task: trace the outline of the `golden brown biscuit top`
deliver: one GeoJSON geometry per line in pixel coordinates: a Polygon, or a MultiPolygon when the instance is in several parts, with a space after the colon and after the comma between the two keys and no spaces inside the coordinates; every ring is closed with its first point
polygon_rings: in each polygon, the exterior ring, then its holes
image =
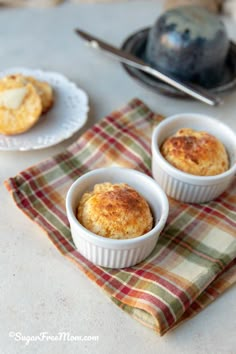
{"type": "Polygon", "coordinates": [[[53,90],[51,86],[47,83],[31,77],[27,77],[20,74],[11,74],[0,79],[0,134],[11,135],[23,133],[33,127],[39,119],[42,113],[45,113],[52,107],[54,99],[53,90]]]}
{"type": "Polygon", "coordinates": [[[123,183],[119,184],[103,183],[94,186],[94,190],[92,192],[83,194],[78,207],[77,217],[80,223],[89,230],[98,235],[105,237],[117,239],[126,239],[140,236],[151,230],[153,225],[153,218],[148,204],[144,198],[134,189],[128,185],[123,183]]]}
{"type": "Polygon", "coordinates": [[[15,103],[14,100],[9,107],[9,102],[4,104],[0,105],[0,134],[10,135],[19,134],[24,132],[31,128],[38,120],[42,112],[42,106],[41,101],[33,85],[27,82],[22,79],[22,75],[17,74],[4,77],[0,81],[0,94],[3,95],[11,92],[11,98],[13,92],[17,93],[17,90],[25,90],[25,93],[22,98],[14,108],[14,104],[19,100],[15,98],[15,103]]]}
{"type": "Polygon", "coordinates": [[[164,158],[175,167],[187,173],[200,176],[213,176],[225,172],[229,167],[228,155],[224,146],[217,138],[204,131],[198,131],[188,128],[182,128],[176,132],[176,134],[166,139],[161,147],[161,152],[164,158]]]}

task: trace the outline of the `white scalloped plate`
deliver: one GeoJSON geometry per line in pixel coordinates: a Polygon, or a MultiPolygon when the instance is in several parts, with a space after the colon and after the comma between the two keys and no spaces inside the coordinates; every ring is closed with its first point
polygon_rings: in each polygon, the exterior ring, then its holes
{"type": "Polygon", "coordinates": [[[21,73],[27,76],[32,76],[40,80],[48,82],[53,87],[55,99],[54,105],[46,114],[42,115],[36,125],[26,132],[18,135],[10,136],[0,135],[0,150],[17,151],[22,151],[46,148],[56,144],[70,137],[86,123],[89,108],[88,103],[88,97],[86,93],[75,85],[75,84],[59,73],[46,71],[22,68],[12,68],[0,72],[0,78],[13,73],[21,73]]]}

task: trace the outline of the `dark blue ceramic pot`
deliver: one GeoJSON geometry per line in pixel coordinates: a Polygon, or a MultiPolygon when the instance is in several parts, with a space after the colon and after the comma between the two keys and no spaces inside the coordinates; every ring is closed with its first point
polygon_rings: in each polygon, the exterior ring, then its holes
{"type": "Polygon", "coordinates": [[[194,82],[208,88],[212,87],[220,81],[222,74],[226,57],[229,49],[229,41],[225,27],[221,20],[215,15],[200,7],[186,6],[173,9],[164,13],[156,22],[149,32],[145,54],[145,60],[152,66],[181,80],[194,82]]]}

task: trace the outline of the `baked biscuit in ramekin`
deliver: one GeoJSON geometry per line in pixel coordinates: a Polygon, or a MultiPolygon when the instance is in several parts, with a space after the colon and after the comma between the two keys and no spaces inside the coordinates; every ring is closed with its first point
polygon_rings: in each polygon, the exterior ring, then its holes
{"type": "Polygon", "coordinates": [[[184,113],[169,117],[163,120],[154,130],[152,137],[152,173],[154,178],[164,190],[168,196],[180,201],[190,203],[200,203],[207,202],[216,198],[222,194],[229,186],[234,178],[236,171],[236,135],[229,127],[218,120],[201,114],[184,113]],[[162,155],[161,148],[165,140],[183,128],[192,129],[196,131],[204,131],[213,136],[225,146],[228,158],[228,169],[221,173],[214,175],[207,176],[197,175],[185,172],[174,166],[162,155]]]}
{"type": "Polygon", "coordinates": [[[153,225],[153,219],[150,208],[145,198],[138,193],[134,188],[125,183],[118,183],[114,184],[107,182],[96,184],[92,192],[84,193],[79,203],[77,215],[78,220],[85,228],[98,235],[113,239],[127,239],[140,236],[150,231],[153,225]]]}
{"type": "MultiPolygon", "coordinates": [[[[165,194],[158,184],[151,178],[143,173],[131,169],[115,167],[108,167],[91,171],[78,178],[72,185],[67,193],[66,202],[66,208],[71,230],[72,237],[78,251],[86,258],[90,261],[101,266],[112,268],[120,268],[132,266],[142,261],[152,252],[165,225],[168,215],[169,207],[167,198],[165,194]],[[113,184],[127,184],[137,191],[147,202],[151,210],[153,220],[153,224],[151,230],[140,236],[126,239],[115,239],[98,235],[85,228],[77,219],[78,206],[79,202],[85,193],[92,192],[96,184],[103,184],[104,182],[113,184]]],[[[109,223],[109,216],[107,221],[109,223]]]]}
{"type": "Polygon", "coordinates": [[[161,147],[161,152],[163,156],[168,162],[181,171],[198,176],[210,176],[217,175],[224,172],[229,168],[229,164],[227,152],[221,141],[207,132],[194,130],[190,128],[181,128],[173,135],[167,138],[163,143],[161,147]]]}

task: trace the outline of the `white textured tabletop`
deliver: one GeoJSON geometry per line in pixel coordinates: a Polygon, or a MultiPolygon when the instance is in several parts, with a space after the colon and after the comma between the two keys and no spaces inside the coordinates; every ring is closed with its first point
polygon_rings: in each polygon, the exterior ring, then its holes
{"type": "MultiPolygon", "coordinates": [[[[212,115],[236,129],[236,91],[225,97],[225,104],[218,108],[212,108],[197,102],[178,100],[155,94],[140,86],[126,74],[120,64],[90,49],[73,33],[73,29],[77,26],[117,45],[121,44],[125,37],[137,29],[151,25],[162,10],[162,1],[136,1],[127,3],[87,4],[76,5],[66,4],[55,8],[43,9],[0,9],[0,70],[17,66],[57,71],[65,75],[87,91],[90,99],[90,113],[86,126],[69,140],[50,148],[29,152],[0,152],[0,320],[0,354],[35,353],[80,354],[91,353],[111,354],[122,353],[136,354],[141,353],[170,353],[189,354],[194,353],[219,354],[223,353],[232,354],[236,352],[236,287],[232,288],[197,316],[161,338],[117,308],[114,304],[71,263],[60,255],[40,229],[24,216],[15,206],[10,196],[3,185],[4,180],[31,165],[61,151],[77,138],[82,132],[106,114],[135,97],[141,98],[154,110],[166,115],[182,112],[200,112],[212,115]],[[16,340],[25,336],[38,336],[42,331],[54,336],[61,332],[68,333],[72,336],[99,336],[98,341],[32,341],[27,345],[26,340],[16,340]],[[10,337],[11,332],[22,334],[14,338],[10,337]]],[[[229,33],[232,39],[236,40],[236,23],[225,19],[229,33]]]]}

